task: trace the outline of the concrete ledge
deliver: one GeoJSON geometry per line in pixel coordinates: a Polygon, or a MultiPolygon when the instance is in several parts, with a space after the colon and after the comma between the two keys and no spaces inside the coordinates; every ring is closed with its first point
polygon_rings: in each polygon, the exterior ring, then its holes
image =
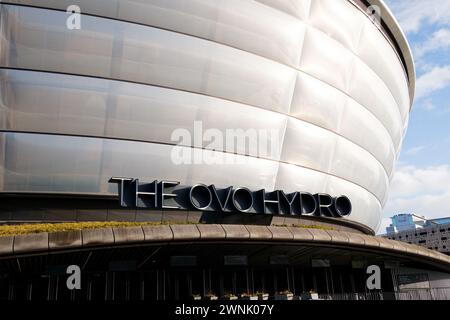
{"type": "Polygon", "coordinates": [[[395,241],[392,242],[392,243],[394,246],[394,250],[402,252],[406,252],[409,253],[408,248],[409,248],[409,244],[407,243],[395,241]]]}
{"type": "Polygon", "coordinates": [[[389,240],[381,237],[377,237],[377,241],[379,242],[381,248],[389,250],[393,250],[395,249],[395,245],[389,240]]]}
{"type": "Polygon", "coordinates": [[[287,229],[292,233],[293,237],[294,240],[299,241],[313,241],[314,239],[313,235],[312,234],[309,229],[298,228],[294,227],[288,227],[287,229]]]}
{"type": "Polygon", "coordinates": [[[243,240],[248,239],[250,238],[250,234],[246,227],[243,225],[222,225],[222,226],[226,233],[226,239],[232,239],[243,240]]]}
{"type": "Polygon", "coordinates": [[[127,227],[125,228],[113,228],[114,238],[115,243],[123,243],[136,242],[140,242],[145,240],[144,231],[143,233],[142,227],[127,227]]]}
{"type": "Polygon", "coordinates": [[[15,236],[13,252],[16,253],[32,252],[39,251],[47,251],[49,248],[49,237],[48,233],[39,233],[37,234],[21,235],[15,236]]]}
{"type": "Polygon", "coordinates": [[[360,236],[364,239],[365,245],[365,246],[370,247],[378,248],[380,247],[380,243],[377,239],[377,238],[373,236],[362,235],[360,236]]]}
{"type": "Polygon", "coordinates": [[[226,236],[225,230],[220,226],[222,225],[206,224],[201,224],[197,226],[199,231],[200,231],[200,238],[203,239],[224,239],[226,236]]]}
{"type": "Polygon", "coordinates": [[[436,251],[430,250],[431,251],[430,254],[430,258],[431,258],[442,261],[446,261],[447,260],[443,257],[444,255],[436,251]]]}
{"type": "Polygon", "coordinates": [[[0,255],[8,255],[13,254],[14,250],[13,252],[14,237],[12,236],[6,236],[4,237],[0,237],[0,255]]]}
{"type": "Polygon", "coordinates": [[[196,240],[200,239],[200,232],[196,225],[173,225],[169,227],[172,229],[172,230],[174,238],[172,239],[177,240],[196,240]]]}
{"type": "Polygon", "coordinates": [[[49,248],[52,249],[59,249],[68,248],[81,247],[82,245],[82,236],[81,231],[68,231],[66,232],[50,233],[49,236],[49,248]]]}
{"type": "Polygon", "coordinates": [[[273,236],[272,234],[266,226],[253,226],[247,225],[246,227],[249,232],[250,236],[250,239],[254,239],[271,240],[273,236]]]}
{"type": "Polygon", "coordinates": [[[423,248],[420,246],[416,244],[411,244],[408,246],[408,250],[414,251],[414,254],[420,254],[420,252],[423,248]]]}
{"type": "Polygon", "coordinates": [[[142,229],[144,233],[144,240],[147,241],[172,241],[174,237],[173,238],[173,233],[171,228],[167,225],[164,225],[160,226],[143,226],[142,229]]]}
{"type": "Polygon", "coordinates": [[[444,256],[443,259],[446,263],[450,264],[450,256],[444,255],[442,256],[444,256]]]}
{"type": "Polygon", "coordinates": [[[112,228],[105,228],[103,229],[90,229],[82,230],[82,240],[83,246],[94,246],[99,245],[114,244],[114,237],[113,233],[112,228]]]}
{"type": "Polygon", "coordinates": [[[339,243],[348,244],[349,242],[349,237],[343,232],[336,231],[330,230],[331,231],[326,231],[331,237],[331,241],[334,243],[339,243]]]}
{"type": "Polygon", "coordinates": [[[280,240],[289,241],[294,239],[294,237],[287,227],[277,227],[269,226],[268,229],[272,234],[272,239],[275,240],[280,240]]]}
{"type": "Polygon", "coordinates": [[[331,242],[332,238],[326,231],[317,229],[311,229],[309,230],[313,236],[313,240],[316,241],[327,242],[331,242]]]}
{"type": "Polygon", "coordinates": [[[431,253],[431,250],[426,249],[421,247],[419,247],[418,250],[418,255],[424,256],[426,257],[430,257],[431,253]]]}
{"type": "Polygon", "coordinates": [[[417,248],[421,248],[419,246],[412,244],[408,244],[410,245],[406,246],[406,249],[408,253],[416,255],[419,254],[419,249],[417,248]]]}
{"type": "Polygon", "coordinates": [[[81,248],[88,248],[92,246],[110,246],[116,244],[147,242],[196,241],[200,244],[204,241],[213,241],[226,242],[226,239],[244,242],[272,241],[277,242],[285,241],[287,245],[297,245],[301,246],[316,245],[325,247],[331,245],[349,250],[368,250],[385,254],[397,255],[428,262],[432,264],[443,264],[444,268],[450,269],[450,257],[428,249],[418,246],[377,237],[354,233],[292,227],[228,225],[201,224],[199,225],[169,225],[134,227],[118,228],[90,229],[79,231],[62,232],[49,234],[45,233],[0,237],[0,256],[7,256],[37,252],[46,252],[50,250],[81,248]]]}
{"type": "Polygon", "coordinates": [[[345,232],[345,235],[348,237],[349,243],[355,244],[360,246],[364,246],[365,245],[365,241],[364,241],[363,237],[360,236],[360,234],[358,234],[351,232],[345,232]]]}

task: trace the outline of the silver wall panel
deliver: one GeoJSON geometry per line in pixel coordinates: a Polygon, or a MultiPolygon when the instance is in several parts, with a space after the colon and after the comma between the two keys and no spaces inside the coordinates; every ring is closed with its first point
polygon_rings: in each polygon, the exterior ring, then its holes
{"type": "Polygon", "coordinates": [[[349,86],[349,95],[369,110],[382,122],[384,126],[389,132],[392,138],[396,150],[399,150],[399,146],[403,136],[403,125],[400,113],[398,109],[397,104],[385,85],[373,72],[369,72],[370,69],[364,64],[356,60],[352,75],[352,80],[349,86]]]}
{"type": "MultiPolygon", "coordinates": [[[[4,124],[0,126],[2,130],[68,134],[151,141],[176,145],[177,140],[172,140],[172,133],[177,129],[189,130],[193,137],[195,121],[202,120],[201,130],[216,129],[223,133],[229,128],[237,128],[256,132],[267,131],[269,140],[267,146],[271,151],[267,158],[279,161],[287,117],[281,114],[220,99],[170,89],[99,79],[91,79],[87,82],[84,77],[14,70],[0,70],[0,95],[7,112],[4,116],[4,124]],[[275,130],[276,134],[271,135],[271,130],[275,130]]],[[[370,151],[384,166],[388,174],[392,173],[393,153],[384,139],[388,138],[379,122],[364,108],[338,91],[310,77],[302,76],[297,81],[296,93],[290,114],[338,133],[370,151]],[[315,116],[320,115],[331,124],[315,121],[315,116]],[[328,87],[332,91],[330,96],[322,94],[328,87]],[[342,98],[342,106],[337,100],[333,93],[342,98]],[[321,114],[317,110],[321,105],[325,109],[321,114]],[[335,117],[329,117],[329,113],[334,113],[335,117]],[[383,146],[389,150],[380,150],[383,146]]],[[[237,144],[231,145],[214,145],[215,150],[258,156],[258,152],[237,144]]],[[[316,138],[312,134],[311,143],[316,143],[316,138]]],[[[189,142],[181,141],[186,146],[194,145],[189,142]]],[[[199,147],[210,148],[206,142],[199,147]]]]}
{"type": "Polygon", "coordinates": [[[323,189],[330,194],[337,195],[343,194],[348,195],[352,202],[353,211],[349,219],[362,223],[373,228],[377,228],[378,224],[381,219],[381,205],[378,199],[372,194],[363,188],[350,182],[318,172],[308,170],[292,165],[281,163],[278,173],[275,188],[285,190],[288,192],[293,192],[306,189],[314,193],[324,192],[323,189]]]}
{"type": "Polygon", "coordinates": [[[8,28],[2,28],[3,36],[7,42],[7,50],[0,58],[1,66],[60,72],[125,80],[179,89],[204,94],[279,111],[287,111],[291,102],[296,76],[296,71],[286,66],[237,49],[180,34],[158,29],[88,16],[83,16],[83,29],[73,32],[65,27],[67,15],[61,12],[23,7],[2,5],[1,20],[8,23],[8,28]]]}
{"type": "Polygon", "coordinates": [[[411,104],[409,97],[407,79],[408,78],[399,76],[400,74],[404,73],[403,69],[397,56],[390,45],[376,27],[368,20],[366,20],[361,39],[360,45],[358,49],[358,54],[367,65],[380,77],[390,90],[396,101],[400,111],[403,121],[408,116],[411,104]]]}
{"type": "Polygon", "coordinates": [[[345,106],[343,111],[339,133],[343,136],[354,142],[355,142],[376,157],[383,166],[387,174],[391,175],[393,171],[393,164],[395,160],[395,149],[392,143],[389,143],[390,137],[387,131],[375,117],[359,104],[352,99],[347,98],[345,106]]]}
{"type": "MultiPolygon", "coordinates": [[[[267,157],[273,160],[279,160],[287,118],[287,116],[262,109],[236,103],[230,101],[192,93],[151,86],[93,78],[88,80],[84,77],[48,73],[0,69],[0,95],[3,107],[2,123],[0,123],[0,130],[38,132],[93,136],[185,145],[190,146],[194,145],[194,135],[197,130],[202,136],[207,134],[208,130],[217,130],[226,137],[227,130],[234,128],[244,130],[250,140],[263,131],[267,133],[267,157]],[[192,139],[181,141],[171,135],[178,129],[188,130],[192,139]]],[[[195,146],[257,157],[259,152],[239,143],[231,144],[221,141],[210,146],[210,142],[204,140],[195,146]]]]}
{"type": "Polygon", "coordinates": [[[285,162],[327,173],[355,183],[365,188],[376,196],[380,202],[384,202],[385,200],[388,183],[388,177],[382,165],[369,153],[365,150],[329,131],[314,126],[306,122],[294,119],[289,119],[284,142],[281,160],[285,162]],[[373,177],[373,179],[367,179],[368,176],[373,177]]]}
{"type": "Polygon", "coordinates": [[[266,0],[257,2],[240,0],[220,1],[192,0],[189,6],[185,6],[182,0],[165,1],[161,0],[99,0],[95,1],[81,0],[11,0],[10,2],[65,10],[70,5],[80,5],[82,12],[154,26],[203,38],[238,48],[297,68],[302,48],[305,29],[307,25],[321,32],[324,36],[334,39],[350,52],[356,55],[372,68],[383,79],[394,85],[391,89],[397,89],[393,94],[397,94],[403,121],[409,112],[409,98],[407,84],[400,82],[396,74],[404,73],[399,59],[391,46],[379,31],[356,6],[347,1],[319,0],[274,1],[266,0]],[[371,49],[375,35],[382,45],[377,46],[376,53],[371,49]],[[378,56],[384,57],[383,66],[379,65],[378,56]]]}
{"type": "Polygon", "coordinates": [[[389,175],[392,172],[395,150],[390,134],[380,121],[369,111],[364,107],[340,91],[312,77],[305,74],[299,73],[290,112],[291,116],[330,130],[339,134],[369,151],[382,163],[389,175]]]}
{"type": "Polygon", "coordinates": [[[353,182],[363,187],[375,195],[384,206],[387,199],[387,189],[389,184],[389,180],[388,176],[379,162],[378,162],[365,150],[361,148],[356,148],[348,140],[338,139],[335,149],[333,161],[331,161],[329,173],[333,174],[333,175],[353,182]],[[369,179],[366,177],[372,177],[369,179]]]}
{"type": "MultiPolygon", "coordinates": [[[[405,74],[399,58],[389,42],[373,23],[355,6],[348,1],[322,0],[316,0],[311,2],[311,9],[309,22],[314,28],[323,32],[325,36],[332,38],[340,43],[348,50],[358,57],[357,61],[359,61],[368,66],[383,80],[389,93],[395,97],[404,122],[409,113],[410,105],[408,89],[408,85],[406,81],[406,77],[399,77],[400,74],[405,74]],[[376,47],[373,43],[377,43],[376,47]]],[[[339,52],[335,55],[339,56],[339,52]]]]}
{"type": "MultiPolygon", "coordinates": [[[[297,66],[303,43],[302,39],[306,25],[304,21],[293,19],[267,6],[251,1],[234,1],[220,2],[196,0],[192,2],[188,8],[177,1],[168,1],[154,0],[145,2],[120,0],[108,1],[91,1],[13,0],[13,2],[55,8],[63,10],[70,4],[76,4],[83,8],[83,12],[90,13],[112,18],[138,22],[192,35],[226,44],[244,50],[293,66],[297,66]],[[260,38],[262,34],[267,36],[264,40],[260,38]],[[236,16],[237,6],[239,10],[239,16],[236,16]]],[[[384,37],[355,6],[346,1],[317,0],[311,3],[311,9],[308,1],[293,1],[282,5],[292,6],[308,17],[308,23],[328,37],[335,39],[370,65],[374,62],[372,57],[365,54],[366,44],[363,40],[371,39],[373,33],[380,37],[384,37]]],[[[388,55],[391,66],[384,71],[402,73],[400,62],[388,42],[381,38],[379,43],[384,42],[385,49],[378,48],[384,56],[388,55]]],[[[408,103],[401,104],[403,119],[407,114],[409,107],[408,103]]],[[[405,92],[404,85],[401,89],[403,96],[405,92]]],[[[381,71],[375,66],[375,71],[381,71]]]]}
{"type": "MultiPolygon", "coordinates": [[[[41,16],[45,16],[41,10],[21,8],[20,12],[25,15],[17,27],[8,32],[7,38],[21,38],[28,39],[9,44],[14,53],[3,55],[4,65],[8,66],[110,77],[161,85],[213,95],[249,104],[260,106],[279,111],[287,111],[291,96],[291,90],[294,82],[293,73],[280,66],[279,77],[274,76],[278,73],[270,67],[262,78],[255,75],[268,67],[264,64],[252,71],[257,81],[247,74],[241,75],[244,79],[236,82],[241,88],[233,91],[233,85],[224,82],[226,75],[219,79],[212,75],[207,77],[207,89],[200,79],[179,77],[175,80],[168,75],[173,72],[187,73],[201,77],[204,70],[210,63],[211,55],[195,58],[203,61],[196,64],[194,58],[187,54],[183,57],[172,55],[173,59],[167,58],[166,52],[162,52],[157,56],[151,53],[161,46],[169,46],[170,40],[163,44],[146,47],[141,39],[140,44],[120,44],[116,49],[113,44],[129,38],[131,31],[122,36],[109,34],[114,25],[126,30],[135,28],[148,37],[142,37],[150,42],[162,32],[167,37],[186,39],[191,38],[182,35],[175,36],[171,33],[166,34],[162,31],[100,19],[105,28],[89,25],[94,18],[83,17],[84,35],[79,31],[76,37],[70,38],[73,33],[62,27],[50,40],[44,30],[41,40],[34,30],[32,36],[26,35],[27,25],[23,21],[34,20],[28,16],[37,10],[41,16]],[[59,35],[67,34],[67,48],[40,48],[42,43],[49,42],[58,44],[59,35]],[[270,82],[269,72],[274,78],[272,83],[277,83],[276,87],[268,91],[249,87],[249,82],[260,84],[259,88],[267,89],[270,85],[261,83],[270,82]],[[257,96],[240,94],[244,89],[261,94],[257,96]],[[181,59],[188,67],[172,66],[181,59]],[[93,46],[93,36],[97,44],[93,53],[89,45],[93,46]],[[140,52],[136,57],[136,46],[141,46],[140,52]],[[118,66],[114,64],[118,60],[124,62],[118,66]],[[212,80],[223,80],[219,85],[212,80]],[[145,49],[150,53],[144,59],[145,49]],[[289,78],[279,82],[283,75],[289,78]],[[32,55],[43,57],[37,59],[31,58],[32,55]],[[73,56],[65,51],[72,52],[73,56]],[[136,70],[138,63],[140,68],[136,70]]],[[[349,85],[351,90],[359,82],[349,81],[354,69],[353,64],[359,61],[352,53],[322,32],[309,28],[300,64],[301,69],[346,92],[349,85]],[[330,74],[330,69],[337,70],[330,74]]],[[[210,44],[198,39],[192,38],[191,51],[199,47],[203,53],[205,45],[223,49],[223,46],[210,44]]],[[[61,20],[55,22],[55,27],[64,25],[65,13],[50,12],[51,18],[61,20]]],[[[217,68],[209,67],[209,71],[213,71],[227,73],[218,62],[217,68]]],[[[239,50],[234,50],[237,56],[229,59],[245,61],[238,55],[239,50]]],[[[47,18],[37,19],[44,29],[47,18]]],[[[366,68],[364,76],[371,77],[370,69],[366,68]]],[[[386,89],[375,92],[380,96],[384,96],[386,89]]],[[[385,107],[377,112],[384,112],[385,107]]],[[[229,74],[236,70],[229,70],[229,74]]],[[[172,51],[167,47],[167,52],[172,51]]],[[[239,73],[235,75],[239,79],[239,73]]]]}
{"type": "Polygon", "coordinates": [[[292,16],[304,21],[308,20],[310,9],[311,4],[312,0],[256,0],[256,1],[286,13],[292,16]]]}
{"type": "MultiPolygon", "coordinates": [[[[170,179],[190,184],[212,181],[218,186],[226,187],[230,185],[245,186],[255,190],[262,188],[269,190],[281,188],[288,192],[302,190],[314,192],[324,192],[329,189],[333,195],[347,194],[351,199],[356,213],[349,218],[364,222],[369,221],[368,226],[374,227],[379,218],[379,211],[366,218],[366,213],[373,207],[379,208],[379,204],[369,192],[353,183],[318,172],[296,166],[259,159],[230,155],[225,156],[241,158],[242,163],[221,166],[221,170],[217,170],[217,166],[197,165],[199,166],[183,165],[176,166],[171,163],[172,148],[168,146],[148,143],[62,136],[18,133],[0,133],[0,149],[6,157],[0,161],[0,170],[3,174],[0,181],[3,190],[36,192],[64,192],[88,194],[115,194],[118,187],[107,183],[109,178],[114,175],[140,177],[144,180],[151,181],[156,178],[163,179],[170,179]]],[[[226,155],[218,152],[217,156],[221,157],[226,155]]]]}
{"type": "Polygon", "coordinates": [[[401,132],[395,132],[398,128],[404,126],[397,105],[385,83],[368,67],[363,63],[352,53],[335,40],[312,28],[308,28],[306,33],[301,61],[300,64],[300,69],[310,75],[340,90],[356,100],[364,106],[376,116],[385,126],[390,132],[397,146],[402,137],[401,132]],[[374,96],[375,100],[367,101],[374,96]],[[377,102],[382,100],[382,102],[374,104],[373,101],[377,102]],[[365,79],[360,82],[358,82],[361,78],[365,79]],[[386,100],[390,103],[382,103],[386,100]]]}
{"type": "Polygon", "coordinates": [[[0,130],[7,131],[0,134],[0,192],[20,191],[110,194],[116,190],[106,182],[113,175],[179,180],[186,184],[199,182],[272,189],[299,190],[349,195],[354,207],[351,219],[375,228],[379,225],[382,207],[386,200],[388,186],[407,126],[410,105],[407,78],[395,50],[365,14],[347,0],[228,0],[191,0],[188,7],[183,0],[10,0],[16,3],[59,9],[60,11],[0,4],[0,130]],[[196,120],[203,121],[203,129],[213,128],[220,132],[230,129],[278,130],[279,134],[272,142],[280,147],[266,159],[258,158],[246,149],[199,145],[228,153],[172,146],[171,134],[177,129],[192,130],[196,120]],[[102,16],[82,15],[82,30],[67,30],[65,7],[73,4],[80,5],[84,13],[102,16]],[[173,153],[186,151],[195,159],[208,159],[198,164],[175,164],[173,153]]]}
{"type": "Polygon", "coordinates": [[[324,0],[313,0],[311,3],[311,7],[308,21],[310,25],[336,40],[353,52],[356,52],[359,44],[364,21],[366,20],[358,8],[357,8],[348,1],[324,0]]]}
{"type": "Polygon", "coordinates": [[[336,41],[314,28],[308,27],[306,33],[304,46],[300,64],[300,69],[305,72],[335,87],[344,92],[346,92],[351,76],[355,56],[336,41]]]}
{"type": "Polygon", "coordinates": [[[338,136],[328,131],[302,121],[294,119],[289,119],[286,131],[281,160],[286,162],[303,166],[327,173],[329,172],[330,162],[333,161],[333,154],[338,138],[338,136]]]}
{"type": "Polygon", "coordinates": [[[357,185],[351,184],[343,180],[330,176],[326,190],[330,194],[334,194],[338,192],[345,194],[349,194],[352,200],[352,206],[353,210],[351,219],[362,223],[369,226],[375,230],[377,230],[381,222],[382,210],[382,205],[371,193],[362,191],[357,185]]]}
{"type": "MultiPolygon", "coordinates": [[[[213,129],[223,132],[232,127],[248,130],[278,130],[277,140],[269,142],[271,146],[282,148],[284,135],[284,152],[281,160],[308,168],[334,174],[349,180],[354,179],[351,170],[334,171],[332,165],[335,160],[337,140],[345,140],[329,131],[303,121],[292,119],[285,137],[286,116],[218,99],[168,89],[97,79],[92,79],[88,82],[82,77],[12,70],[2,70],[0,74],[2,100],[8,111],[2,130],[72,134],[152,141],[168,144],[176,144],[170,135],[177,129],[188,129],[194,138],[194,121],[203,119],[202,130],[213,129]]],[[[339,158],[346,164],[354,163],[355,157],[359,167],[382,167],[366,150],[363,159],[356,157],[363,149],[347,141],[345,151],[339,158]]],[[[255,156],[250,149],[224,145],[213,149],[255,156]]],[[[377,188],[367,184],[366,179],[362,179],[363,185],[383,199],[384,193],[380,195],[377,188]]],[[[279,160],[280,149],[276,149],[274,153],[270,154],[269,159],[279,160]]],[[[194,146],[194,141],[185,142],[185,146],[194,146]]],[[[365,172],[360,176],[365,177],[372,172],[365,172]]],[[[206,143],[197,147],[208,147],[206,143]]]]}
{"type": "MultiPolygon", "coordinates": [[[[103,194],[113,194],[117,191],[117,187],[107,182],[113,176],[138,177],[148,181],[156,179],[165,179],[179,181],[187,184],[206,183],[215,183],[219,186],[241,185],[257,190],[261,188],[273,189],[279,162],[217,152],[212,152],[217,159],[221,160],[225,163],[226,157],[234,163],[220,165],[221,170],[217,170],[217,165],[197,164],[199,165],[185,164],[176,165],[172,162],[173,146],[150,143],[123,141],[108,139],[21,133],[0,133],[1,140],[0,150],[5,157],[1,161],[2,179],[0,183],[3,191],[59,192],[103,194]]],[[[199,156],[204,157],[202,150],[195,150],[191,148],[179,147],[180,151],[199,156]]]]}
{"type": "Polygon", "coordinates": [[[297,65],[300,57],[305,24],[296,19],[263,4],[253,1],[232,0],[222,1],[200,0],[189,0],[189,5],[183,0],[61,0],[14,0],[7,2],[34,5],[57,9],[65,11],[71,5],[77,5],[81,8],[82,12],[116,19],[144,24],[195,36],[234,47],[293,66],[297,65]]]}

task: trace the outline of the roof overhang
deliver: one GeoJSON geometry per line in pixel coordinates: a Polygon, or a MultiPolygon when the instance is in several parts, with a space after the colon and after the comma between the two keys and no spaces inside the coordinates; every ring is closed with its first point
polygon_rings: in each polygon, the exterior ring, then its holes
{"type": "Polygon", "coordinates": [[[144,226],[121,228],[88,229],[84,230],[56,233],[42,233],[4,237],[0,237],[0,262],[7,260],[33,256],[69,254],[86,251],[140,247],[140,248],[157,246],[164,247],[194,248],[212,244],[235,247],[234,251],[244,250],[244,245],[272,247],[283,247],[292,249],[309,247],[324,250],[343,250],[349,254],[359,253],[402,260],[420,264],[446,271],[450,271],[450,257],[440,253],[418,246],[374,236],[348,232],[299,228],[292,227],[256,226],[234,225],[194,224],[190,225],[174,225],[144,226]]]}

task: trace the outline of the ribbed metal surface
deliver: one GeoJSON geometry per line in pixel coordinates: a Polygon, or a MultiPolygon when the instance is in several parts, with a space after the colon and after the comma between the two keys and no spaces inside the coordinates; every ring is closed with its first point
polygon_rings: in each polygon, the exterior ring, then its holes
{"type": "MultiPolygon", "coordinates": [[[[350,196],[354,209],[351,219],[376,229],[380,222],[382,208],[386,201],[389,182],[407,125],[410,105],[407,76],[395,50],[366,14],[349,1],[301,0],[286,2],[268,0],[254,1],[191,1],[188,7],[181,1],[136,0],[56,1],[9,1],[23,5],[0,4],[0,153],[0,192],[41,192],[111,194],[117,192],[107,181],[112,176],[128,176],[151,180],[164,179],[177,180],[184,184],[213,183],[219,186],[240,185],[255,189],[282,189],[288,192],[300,190],[350,196]],[[281,147],[266,157],[258,157],[241,149],[213,148],[217,158],[245,159],[244,164],[202,165],[175,165],[171,159],[174,142],[170,136],[178,127],[193,131],[194,121],[202,121],[205,129],[274,129],[282,133],[271,142],[281,147]],[[65,9],[72,4],[81,6],[81,30],[67,30],[65,9]]],[[[202,154],[207,144],[191,151],[202,154]]]]}

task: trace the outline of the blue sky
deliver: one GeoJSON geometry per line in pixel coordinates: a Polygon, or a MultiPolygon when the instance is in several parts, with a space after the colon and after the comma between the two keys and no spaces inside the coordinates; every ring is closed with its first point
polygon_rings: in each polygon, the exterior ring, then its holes
{"type": "Polygon", "coordinates": [[[384,217],[382,226],[378,232],[384,232],[384,228],[389,222],[389,217],[397,213],[409,212],[429,218],[450,216],[450,0],[386,0],[386,2],[396,16],[409,40],[415,59],[417,75],[416,97],[410,119],[409,128],[403,144],[402,152],[397,165],[397,170],[391,185],[390,197],[384,211],[384,217]]]}

